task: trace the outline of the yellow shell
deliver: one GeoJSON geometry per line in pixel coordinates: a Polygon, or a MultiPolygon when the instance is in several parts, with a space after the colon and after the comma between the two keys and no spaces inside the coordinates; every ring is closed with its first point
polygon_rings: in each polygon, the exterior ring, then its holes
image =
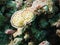
{"type": "Polygon", "coordinates": [[[17,28],[25,26],[26,24],[32,22],[34,18],[34,16],[33,11],[32,13],[29,9],[25,8],[26,9],[20,10],[18,11],[13,14],[11,18],[11,23],[13,27],[17,28]]]}

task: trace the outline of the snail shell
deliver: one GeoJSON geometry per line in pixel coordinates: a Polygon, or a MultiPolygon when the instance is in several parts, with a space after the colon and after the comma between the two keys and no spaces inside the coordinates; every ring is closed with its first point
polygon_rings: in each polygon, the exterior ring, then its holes
{"type": "Polygon", "coordinates": [[[34,16],[33,12],[30,11],[29,8],[25,8],[27,9],[20,10],[14,13],[12,16],[10,21],[12,26],[16,28],[18,28],[26,26],[26,24],[32,22],[35,16],[34,16]]]}

